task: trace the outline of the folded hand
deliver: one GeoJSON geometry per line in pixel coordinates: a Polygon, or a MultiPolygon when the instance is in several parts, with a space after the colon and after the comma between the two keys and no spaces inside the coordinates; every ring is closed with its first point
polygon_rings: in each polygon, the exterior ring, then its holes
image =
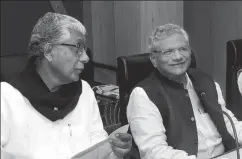
{"type": "Polygon", "coordinates": [[[132,136],[130,134],[126,133],[117,133],[116,132],[115,137],[109,139],[109,141],[113,150],[113,151],[117,157],[122,158],[131,150],[132,144],[132,136]]]}

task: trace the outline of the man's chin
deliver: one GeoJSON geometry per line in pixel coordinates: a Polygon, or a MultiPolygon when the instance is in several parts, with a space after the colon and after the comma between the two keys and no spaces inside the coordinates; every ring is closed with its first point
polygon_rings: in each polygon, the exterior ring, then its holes
{"type": "Polygon", "coordinates": [[[79,80],[79,75],[73,74],[66,79],[66,83],[78,82],[77,81],[79,80]]]}
{"type": "Polygon", "coordinates": [[[79,75],[74,75],[74,77],[72,79],[73,82],[77,82],[79,79],[80,78],[79,75]]]}
{"type": "Polygon", "coordinates": [[[176,76],[180,76],[186,74],[187,69],[178,69],[176,70],[175,70],[171,73],[176,76]]]}

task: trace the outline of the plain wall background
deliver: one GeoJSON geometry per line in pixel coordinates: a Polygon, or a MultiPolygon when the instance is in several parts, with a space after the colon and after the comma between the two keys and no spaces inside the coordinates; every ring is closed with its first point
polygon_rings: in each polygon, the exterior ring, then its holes
{"type": "Polygon", "coordinates": [[[38,1],[34,2],[28,1],[1,1],[1,56],[5,55],[22,54],[26,54],[29,40],[31,33],[32,30],[35,24],[40,17],[45,13],[49,11],[51,11],[51,7],[48,1],[38,1]]]}
{"type": "Polygon", "coordinates": [[[196,54],[197,61],[198,67],[209,74],[220,84],[224,97],[226,96],[226,42],[230,40],[238,39],[242,39],[242,1],[184,1],[184,27],[187,31],[190,36],[191,44],[196,54]]]}

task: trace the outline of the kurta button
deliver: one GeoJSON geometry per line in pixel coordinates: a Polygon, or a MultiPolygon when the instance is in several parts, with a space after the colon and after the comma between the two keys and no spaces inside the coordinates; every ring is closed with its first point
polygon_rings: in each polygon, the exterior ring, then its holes
{"type": "Polygon", "coordinates": [[[195,121],[195,118],[193,117],[191,117],[191,121],[195,121]]]}

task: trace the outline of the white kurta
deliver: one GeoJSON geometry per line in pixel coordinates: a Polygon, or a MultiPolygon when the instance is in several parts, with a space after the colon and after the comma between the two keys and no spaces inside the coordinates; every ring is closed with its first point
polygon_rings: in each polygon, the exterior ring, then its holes
{"type": "MultiPolygon", "coordinates": [[[[1,153],[6,152],[14,155],[15,156],[24,156],[24,158],[39,159],[70,159],[72,156],[107,138],[108,136],[106,132],[103,128],[103,124],[100,115],[99,109],[95,98],[94,93],[88,83],[82,80],[83,90],[79,98],[76,108],[63,119],[53,122],[42,115],[30,104],[29,100],[22,95],[19,91],[6,82],[1,82],[1,153]]],[[[111,158],[116,158],[115,155],[110,155],[111,158]]]]}

